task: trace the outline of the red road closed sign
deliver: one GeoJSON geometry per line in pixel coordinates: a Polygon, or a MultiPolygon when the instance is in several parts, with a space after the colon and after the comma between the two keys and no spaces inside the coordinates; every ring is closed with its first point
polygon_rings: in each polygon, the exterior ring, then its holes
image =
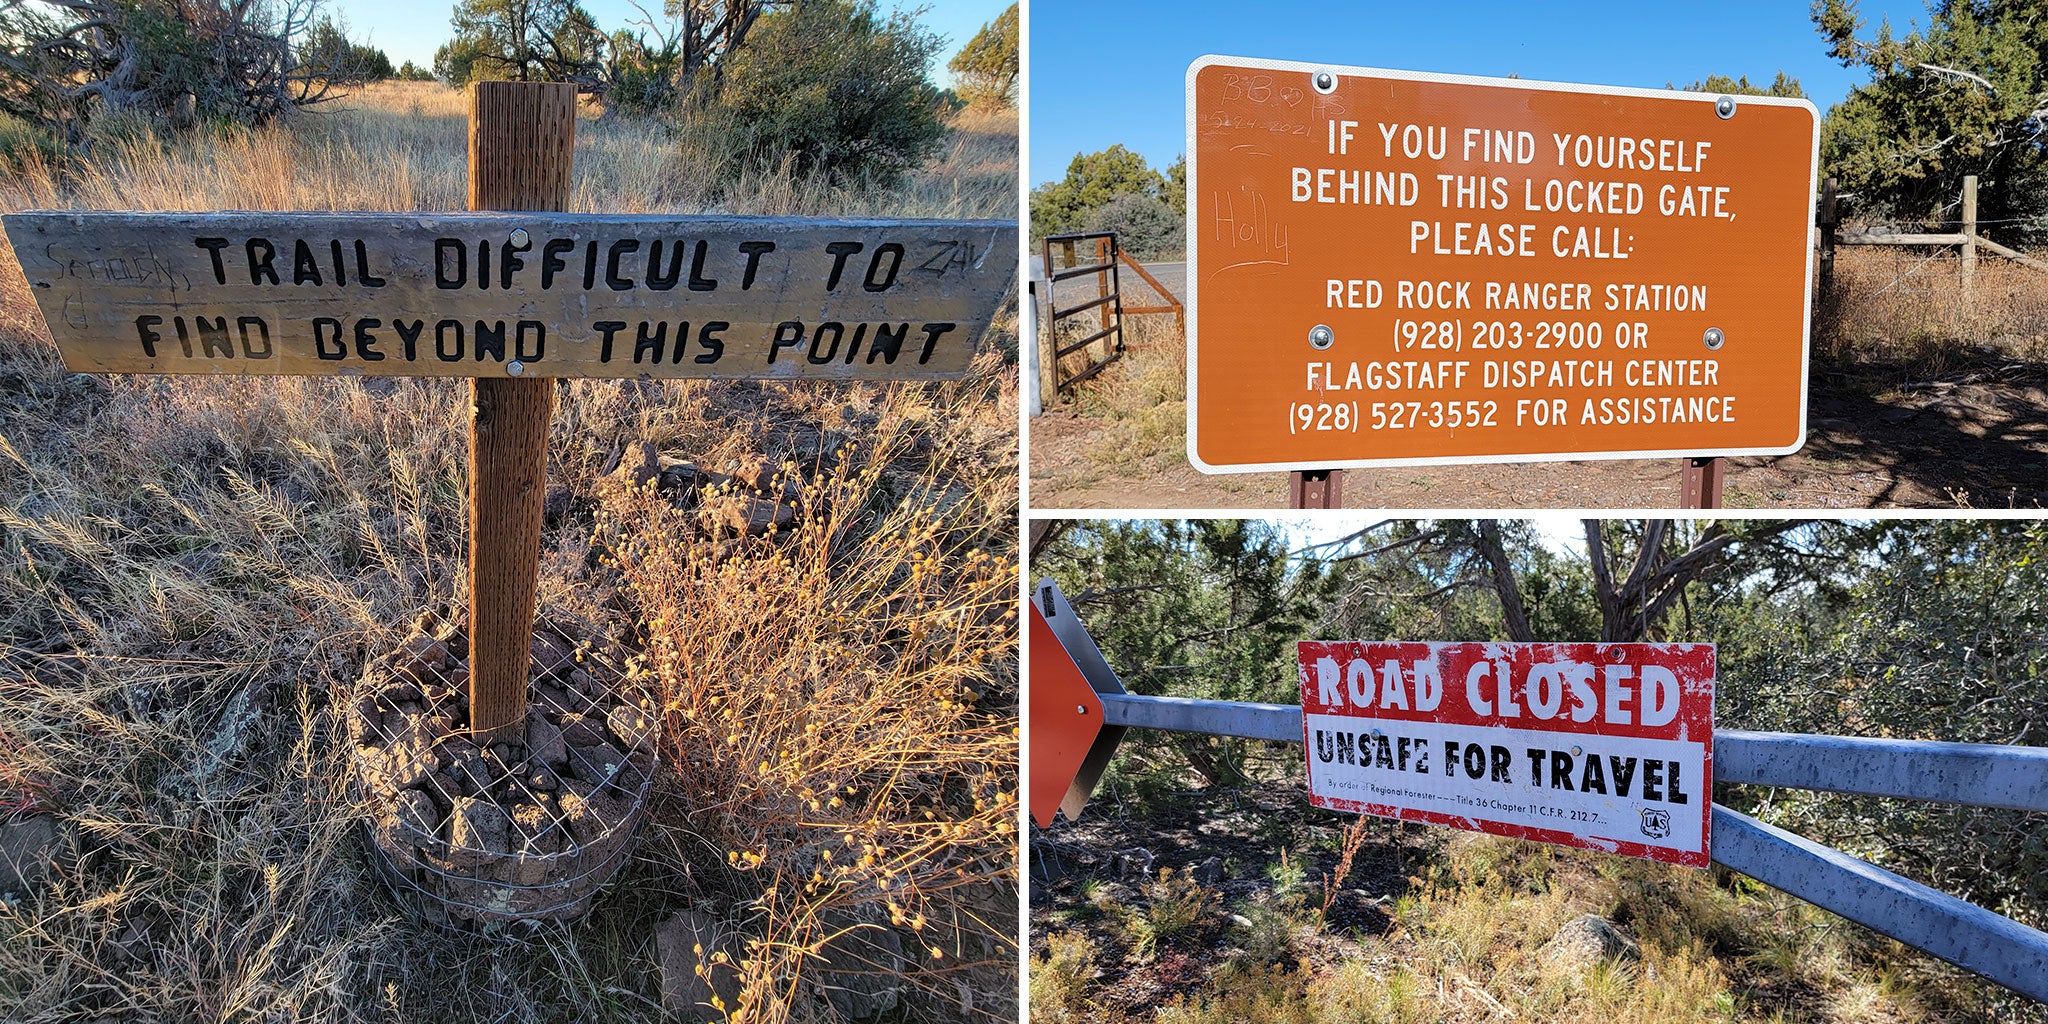
{"type": "Polygon", "coordinates": [[[1299,672],[1311,803],[1318,807],[1423,822],[1696,867],[1708,865],[1715,658],[1712,644],[1301,642],[1299,672]]]}

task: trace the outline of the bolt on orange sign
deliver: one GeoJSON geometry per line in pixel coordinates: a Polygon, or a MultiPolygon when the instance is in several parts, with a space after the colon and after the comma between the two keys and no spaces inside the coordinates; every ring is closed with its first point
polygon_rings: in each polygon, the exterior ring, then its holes
{"type": "Polygon", "coordinates": [[[1188,69],[1188,454],[1205,473],[1381,465],[1791,453],[1803,444],[1818,115],[1806,100],[1611,88],[1205,56],[1188,69]]]}

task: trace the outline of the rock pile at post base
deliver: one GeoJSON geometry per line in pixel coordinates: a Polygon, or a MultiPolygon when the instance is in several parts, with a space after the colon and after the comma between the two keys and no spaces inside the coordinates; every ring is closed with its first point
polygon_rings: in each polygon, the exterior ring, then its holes
{"type": "Polygon", "coordinates": [[[579,917],[624,861],[643,813],[655,762],[655,719],[647,700],[619,690],[620,664],[595,656],[592,643],[549,624],[533,639],[528,712],[523,733],[483,746],[468,733],[468,640],[461,628],[428,620],[365,671],[347,715],[358,777],[371,809],[370,836],[395,887],[425,895],[416,908],[439,923],[466,924],[579,917]]]}

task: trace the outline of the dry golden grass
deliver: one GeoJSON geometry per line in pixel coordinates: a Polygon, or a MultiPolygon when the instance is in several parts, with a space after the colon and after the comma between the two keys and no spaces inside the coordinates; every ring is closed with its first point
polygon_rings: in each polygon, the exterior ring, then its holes
{"type": "MultiPolygon", "coordinates": [[[[1462,834],[1387,908],[1391,921],[1382,935],[1342,934],[1311,908],[1282,900],[1232,909],[1248,919],[1279,911],[1292,915],[1295,938],[1270,956],[1252,949],[1252,929],[1241,925],[1223,941],[1180,950],[1181,962],[1200,975],[1175,979],[1190,991],[1132,1010],[1097,978],[1136,961],[1121,939],[1104,949],[1097,929],[1050,929],[1035,938],[1031,975],[1032,1012],[1051,1020],[1152,1021],[1156,1024],[1321,1024],[1536,1021],[1570,1024],[1668,1024],[1762,1020],[1859,1024],[1999,1020],[2002,1012],[1979,1003],[1987,987],[1806,903],[1720,869],[1700,871],[1480,835],[1462,834]],[[1602,916],[1639,944],[1639,957],[1586,961],[1547,948],[1560,926],[1586,913],[1602,916]]],[[[1136,911],[1111,905],[1108,918],[1136,911]]]]}
{"type": "MultiPolygon", "coordinates": [[[[832,689],[810,706],[821,781],[856,774],[859,818],[814,817],[788,808],[803,766],[776,763],[746,778],[745,803],[691,758],[711,713],[671,690],[670,775],[623,882],[582,924],[486,938],[432,932],[409,921],[369,870],[334,713],[358,671],[424,607],[464,600],[465,387],[447,380],[96,377],[65,373],[13,266],[0,268],[0,752],[0,803],[53,811],[76,833],[82,856],[41,896],[0,908],[0,1020],[106,1019],[173,1021],[661,1020],[652,923],[677,909],[708,904],[768,943],[753,971],[761,1020],[830,1018],[796,992],[814,927],[781,866],[736,871],[725,854],[789,839],[838,842],[874,815],[885,860],[832,898],[887,906],[882,870],[907,872],[937,956],[916,964],[926,995],[909,999],[905,1020],[1015,1017],[1013,954],[986,947],[1015,909],[1013,840],[1015,694],[1008,668],[1015,624],[990,614],[996,569],[1015,560],[1014,316],[1005,314],[969,380],[941,385],[563,382],[547,453],[549,481],[574,495],[570,515],[544,538],[542,608],[606,607],[643,624],[656,675],[733,691],[807,670],[826,642],[856,650],[865,680],[897,684],[897,699],[953,691],[953,705],[894,708],[928,735],[859,760],[838,755],[870,735],[885,707],[857,688],[832,689]],[[619,451],[639,439],[704,464],[789,459],[833,499],[831,556],[793,541],[764,542],[712,570],[713,542],[669,532],[616,568],[591,556],[597,478],[619,451]],[[894,603],[898,576],[916,566],[924,600],[958,602],[959,621],[894,603]],[[838,468],[813,472],[827,431],[860,442],[838,468]],[[802,613],[833,599],[870,614],[835,628],[802,613]],[[943,849],[923,811],[956,823],[943,849]],[[675,566],[677,594],[631,584],[668,579],[675,566]],[[901,775],[874,777],[894,757],[901,775]],[[976,1002],[964,1013],[957,978],[976,1002]]],[[[62,168],[30,166],[0,182],[0,207],[453,209],[463,202],[463,98],[435,85],[386,85],[276,129],[173,142],[106,132],[91,158],[62,168]]],[[[596,118],[580,126],[575,209],[696,211],[717,202],[740,212],[1014,216],[1015,125],[981,117],[963,123],[949,152],[891,193],[846,195],[756,174],[747,188],[713,195],[704,152],[679,152],[655,126],[596,118]]]]}
{"type": "Polygon", "coordinates": [[[1836,363],[1877,362],[1898,364],[1915,373],[1937,377],[1987,357],[2039,361],[2048,357],[2048,273],[2003,258],[1980,256],[1971,300],[1966,302],[1961,286],[1961,258],[1956,249],[1914,249],[1886,246],[1839,247],[1831,292],[1816,311],[1813,332],[1815,356],[1836,363]]]}

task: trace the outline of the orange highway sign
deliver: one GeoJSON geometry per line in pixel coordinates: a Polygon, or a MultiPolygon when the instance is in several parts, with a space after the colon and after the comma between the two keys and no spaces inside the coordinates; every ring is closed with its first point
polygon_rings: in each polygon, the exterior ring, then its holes
{"type": "Polygon", "coordinates": [[[1102,703],[1035,603],[1030,604],[1029,722],[1031,726],[1029,788],[1028,799],[1031,813],[1042,827],[1049,827],[1103,727],[1102,703]]]}
{"type": "Polygon", "coordinates": [[[1806,100],[1599,87],[1208,56],[1188,69],[1188,456],[1204,472],[1577,459],[1785,454],[1804,443],[1818,114],[1806,100]]]}

